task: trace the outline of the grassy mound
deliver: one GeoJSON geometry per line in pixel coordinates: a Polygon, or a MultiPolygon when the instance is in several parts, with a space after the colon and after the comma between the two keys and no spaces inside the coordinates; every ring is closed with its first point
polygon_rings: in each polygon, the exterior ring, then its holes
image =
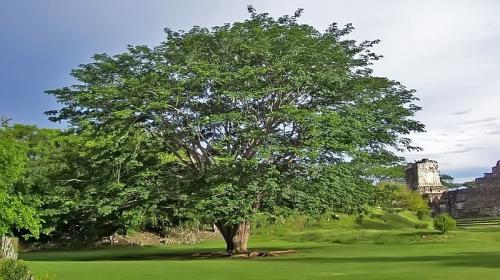
{"type": "Polygon", "coordinates": [[[420,221],[414,213],[407,211],[403,211],[391,213],[378,209],[373,209],[367,214],[358,216],[346,215],[325,215],[318,218],[314,218],[302,215],[292,216],[282,220],[271,222],[265,219],[257,220],[255,224],[254,233],[265,235],[269,235],[293,233],[320,229],[329,230],[339,229],[348,230],[384,230],[407,229],[423,229],[432,228],[432,218],[426,217],[420,221]]]}

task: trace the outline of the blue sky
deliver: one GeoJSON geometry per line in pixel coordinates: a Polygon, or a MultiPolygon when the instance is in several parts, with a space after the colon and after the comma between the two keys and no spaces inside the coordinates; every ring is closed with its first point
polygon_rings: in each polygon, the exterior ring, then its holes
{"type": "Polygon", "coordinates": [[[417,144],[424,148],[423,152],[403,154],[410,160],[426,157],[438,160],[442,171],[464,180],[474,178],[489,170],[500,157],[500,78],[500,16],[500,1],[490,0],[433,0],[407,1],[377,0],[342,1],[330,0],[286,0],[281,1],[249,0],[204,1],[200,0],[168,1],[145,0],[141,1],[121,0],[0,0],[0,115],[8,116],[16,122],[34,124],[45,127],[63,127],[49,122],[42,112],[59,107],[51,97],[44,94],[45,90],[73,84],[69,72],[79,64],[90,62],[92,54],[105,52],[112,54],[124,51],[127,44],[155,45],[164,38],[163,28],[188,29],[193,25],[212,26],[243,19],[247,16],[246,5],[253,4],[258,11],[264,11],[276,16],[293,13],[298,7],[306,9],[301,21],[323,30],[332,22],[343,24],[352,22],[356,28],[353,37],[358,40],[381,39],[382,43],[374,49],[385,57],[375,65],[376,74],[387,76],[415,89],[424,109],[416,116],[427,125],[427,133],[411,136],[417,144]]]}

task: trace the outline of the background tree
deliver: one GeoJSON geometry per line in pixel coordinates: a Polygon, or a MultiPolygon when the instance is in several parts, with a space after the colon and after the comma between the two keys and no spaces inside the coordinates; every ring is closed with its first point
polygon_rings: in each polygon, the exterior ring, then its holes
{"type": "MultiPolygon", "coordinates": [[[[351,24],[342,29],[333,24],[323,33],[308,25],[296,22],[303,10],[298,10],[294,16],[285,16],[275,19],[265,14],[259,14],[249,6],[250,19],[208,29],[197,26],[187,32],[166,30],[167,39],[157,47],[130,46],[128,52],[113,56],[103,54],[95,55],[93,63],[82,65],[71,73],[80,83],[74,86],[47,91],[64,106],[61,110],[48,112],[52,121],[67,120],[77,132],[105,138],[110,143],[124,143],[124,145],[110,145],[97,162],[104,165],[118,159],[111,156],[143,137],[136,150],[144,149],[146,139],[155,145],[157,158],[161,158],[163,173],[156,177],[174,188],[169,193],[188,208],[207,221],[215,221],[226,242],[228,252],[246,252],[251,217],[259,212],[273,214],[279,209],[290,208],[307,211],[311,208],[331,209],[347,202],[343,199],[345,192],[355,196],[350,205],[342,205],[340,209],[364,208],[353,204],[362,200],[363,192],[356,188],[367,185],[368,167],[375,165],[388,165],[400,160],[390,151],[414,149],[409,139],[401,136],[414,131],[423,131],[423,125],[411,118],[419,108],[413,91],[390,79],[373,76],[370,67],[373,60],[380,58],[369,50],[377,41],[356,42],[344,37],[353,30],[351,24]],[[331,176],[310,176],[315,170],[333,171],[331,176]],[[326,193],[331,199],[320,199],[326,193]],[[321,190],[312,192],[311,185],[321,190]]],[[[118,158],[124,164],[129,158],[118,158]]]]}
{"type": "MultiPolygon", "coordinates": [[[[12,188],[13,184],[21,178],[25,170],[27,159],[26,153],[27,149],[23,142],[18,141],[5,132],[5,126],[0,129],[0,235],[1,239],[0,246],[0,258],[5,257],[14,258],[18,257],[13,242],[6,236],[12,234],[13,229],[20,230],[24,229],[29,231],[36,236],[39,234],[40,222],[36,210],[32,207],[25,204],[23,197],[14,192],[12,188]]],[[[1,125],[7,125],[6,122],[1,125]]]]}
{"type": "Polygon", "coordinates": [[[444,174],[440,174],[440,179],[442,184],[446,187],[450,189],[457,188],[462,186],[462,184],[456,183],[454,181],[454,177],[450,176],[452,175],[444,174]]]}
{"type": "Polygon", "coordinates": [[[461,186],[468,188],[473,188],[477,187],[476,183],[474,182],[476,181],[468,181],[461,184],[461,186]]]}
{"type": "Polygon", "coordinates": [[[429,209],[428,202],[424,199],[420,193],[409,189],[407,185],[405,184],[393,182],[381,182],[377,184],[373,197],[375,205],[380,207],[389,212],[394,212],[404,210],[408,210],[413,212],[420,216],[419,212],[425,214],[430,212],[429,209]]]}
{"type": "MultiPolygon", "coordinates": [[[[72,130],[65,131],[38,128],[34,126],[16,124],[5,128],[4,132],[14,139],[23,143],[27,154],[26,169],[21,179],[14,184],[12,189],[17,193],[22,194],[24,200],[33,204],[40,201],[39,214],[43,219],[42,239],[61,240],[79,242],[94,242],[99,238],[116,232],[125,233],[130,229],[139,230],[147,228],[159,231],[169,225],[177,223],[181,215],[173,212],[174,204],[170,196],[166,195],[167,186],[158,178],[159,170],[163,168],[162,161],[158,156],[154,141],[139,135],[135,137],[128,137],[126,142],[107,137],[100,137],[83,133],[77,134],[72,130]]],[[[164,172],[162,178],[168,178],[164,172]]]]}

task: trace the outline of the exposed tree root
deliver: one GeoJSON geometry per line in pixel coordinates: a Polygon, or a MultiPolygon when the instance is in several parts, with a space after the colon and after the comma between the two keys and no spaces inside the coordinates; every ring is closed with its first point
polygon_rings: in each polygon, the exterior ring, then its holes
{"type": "Polygon", "coordinates": [[[220,252],[200,253],[194,254],[194,257],[207,258],[221,258],[225,257],[238,258],[245,258],[268,257],[278,257],[278,256],[287,254],[296,253],[296,251],[294,250],[282,250],[278,251],[251,251],[247,253],[237,254],[232,254],[225,252],[220,252]]]}

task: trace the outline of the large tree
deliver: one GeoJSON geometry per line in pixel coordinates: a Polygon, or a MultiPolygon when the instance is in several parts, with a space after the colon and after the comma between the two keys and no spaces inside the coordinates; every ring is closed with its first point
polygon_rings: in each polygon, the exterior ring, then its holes
{"type": "MultiPolygon", "coordinates": [[[[356,42],[345,37],[353,30],[351,24],[339,29],[334,23],[324,33],[297,21],[302,11],[275,19],[266,14],[259,14],[249,6],[249,20],[210,28],[195,27],[186,32],[166,29],[167,39],[157,47],[129,46],[128,52],[112,56],[101,54],[94,56],[94,62],[82,65],[71,73],[80,82],[73,86],[47,91],[63,105],[63,109],[47,112],[54,121],[67,120],[76,130],[111,139],[115,143],[124,143],[143,134],[142,142],[154,139],[158,157],[167,172],[164,182],[176,190],[181,190],[176,196],[188,208],[204,219],[214,221],[225,239],[228,252],[246,252],[251,218],[257,212],[274,213],[280,209],[294,208],[300,211],[326,211],[331,208],[357,212],[367,200],[362,188],[369,188],[365,167],[372,165],[387,165],[399,160],[392,151],[414,149],[406,135],[414,131],[422,131],[424,126],[412,118],[418,109],[413,91],[390,79],[373,75],[370,65],[380,57],[369,50],[377,41],[356,42]]],[[[137,150],[145,146],[137,144],[137,150]]]]}

